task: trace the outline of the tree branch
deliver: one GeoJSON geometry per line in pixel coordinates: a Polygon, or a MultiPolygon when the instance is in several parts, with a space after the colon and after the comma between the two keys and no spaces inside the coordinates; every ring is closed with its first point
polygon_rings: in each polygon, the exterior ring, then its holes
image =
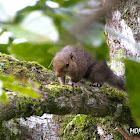
{"type": "Polygon", "coordinates": [[[44,67],[34,62],[20,61],[10,56],[0,53],[0,57],[1,69],[2,69],[1,74],[12,74],[18,77],[23,77],[34,81],[38,81],[41,85],[40,91],[39,91],[42,96],[40,99],[33,99],[28,97],[24,97],[19,94],[12,94],[12,93],[8,95],[9,101],[7,105],[0,103],[0,123],[4,120],[8,120],[13,118],[26,117],[33,115],[41,115],[44,113],[64,115],[65,114],[84,114],[91,115],[97,117],[103,117],[110,116],[113,120],[123,124],[128,123],[126,124],[134,123],[129,110],[127,97],[126,93],[120,92],[116,90],[105,85],[100,89],[93,87],[89,86],[88,83],[84,84],[80,87],[74,87],[74,91],[71,86],[67,85],[59,85],[58,81],[53,72],[44,68],[44,67]]]}

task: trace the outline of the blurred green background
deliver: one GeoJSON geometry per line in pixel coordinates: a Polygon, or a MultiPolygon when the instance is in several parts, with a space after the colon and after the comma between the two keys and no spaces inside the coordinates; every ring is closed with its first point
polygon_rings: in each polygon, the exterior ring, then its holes
{"type": "MultiPolygon", "coordinates": [[[[13,1],[7,0],[6,2],[1,0],[0,3],[0,46],[0,51],[3,53],[9,54],[21,60],[36,61],[43,65],[47,68],[51,62],[56,52],[57,52],[61,49],[66,45],[70,44],[75,45],[79,44],[85,49],[89,51],[94,54],[97,59],[101,59],[108,56],[108,48],[105,42],[104,27],[104,22],[100,27],[99,24],[94,24],[93,28],[91,28],[84,33],[77,33],[80,27],[82,22],[84,21],[86,16],[84,12],[85,10],[89,11],[94,7],[91,7],[89,1],[79,0],[64,0],[58,1],[52,0],[54,1],[46,0],[34,0],[30,1],[26,0],[22,1],[14,0],[13,1]]],[[[100,1],[93,1],[95,5],[95,10],[99,9],[100,1]]],[[[52,67],[49,68],[52,69],[52,67]]]]}

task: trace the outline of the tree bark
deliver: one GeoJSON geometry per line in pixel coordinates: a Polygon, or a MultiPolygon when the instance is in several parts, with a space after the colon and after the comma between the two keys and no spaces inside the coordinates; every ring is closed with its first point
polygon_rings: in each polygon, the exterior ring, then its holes
{"type": "MultiPolygon", "coordinates": [[[[120,58],[120,59],[125,58],[129,58],[133,57],[133,59],[140,59],[140,48],[139,50],[140,44],[140,19],[139,21],[140,13],[140,1],[138,0],[113,0],[102,0],[104,8],[105,8],[106,14],[105,21],[106,19],[106,32],[107,42],[110,49],[110,56],[112,60],[113,63],[117,57],[118,60],[118,52],[119,54],[121,53],[122,54],[120,58]]],[[[120,67],[123,67],[124,70],[124,65],[122,61],[116,64],[112,63],[111,64],[111,68],[115,70],[118,75],[123,75],[124,73],[124,71],[119,72],[120,67]]]]}

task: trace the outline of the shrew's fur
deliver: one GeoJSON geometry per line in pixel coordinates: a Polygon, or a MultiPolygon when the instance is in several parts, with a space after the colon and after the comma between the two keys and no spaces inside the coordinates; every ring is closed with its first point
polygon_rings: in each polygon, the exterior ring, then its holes
{"type": "Polygon", "coordinates": [[[106,62],[105,60],[96,62],[93,57],[87,52],[80,50],[71,46],[66,46],[59,52],[58,52],[54,58],[53,62],[53,66],[55,73],[56,76],[59,77],[59,80],[61,84],[65,84],[65,77],[66,75],[70,77],[72,82],[76,83],[80,81],[80,80],[84,78],[93,83],[97,82],[98,83],[102,86],[105,82],[121,90],[124,90],[125,92],[125,85],[124,80],[120,77],[114,74],[112,70],[108,67],[106,62]]]}

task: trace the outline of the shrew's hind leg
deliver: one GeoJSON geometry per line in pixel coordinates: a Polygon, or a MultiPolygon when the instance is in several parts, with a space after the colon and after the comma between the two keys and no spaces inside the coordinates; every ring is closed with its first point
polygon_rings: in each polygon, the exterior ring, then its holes
{"type": "Polygon", "coordinates": [[[98,88],[102,87],[103,83],[98,83],[96,82],[89,85],[93,87],[98,87],[98,88]]]}

